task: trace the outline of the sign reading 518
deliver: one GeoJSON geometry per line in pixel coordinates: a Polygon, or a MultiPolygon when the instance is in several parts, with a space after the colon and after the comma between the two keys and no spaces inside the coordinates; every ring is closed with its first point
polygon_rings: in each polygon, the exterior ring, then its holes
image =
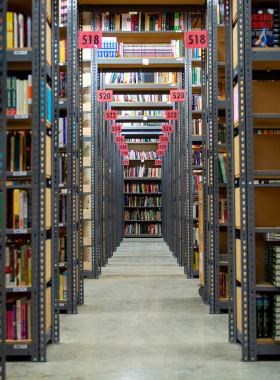
{"type": "Polygon", "coordinates": [[[208,35],[206,30],[202,31],[195,31],[185,32],[185,47],[188,48],[207,48],[208,46],[208,35]]]}
{"type": "Polygon", "coordinates": [[[87,48],[96,49],[96,48],[101,49],[102,47],[102,32],[100,31],[80,31],[79,34],[79,49],[87,48]]]}

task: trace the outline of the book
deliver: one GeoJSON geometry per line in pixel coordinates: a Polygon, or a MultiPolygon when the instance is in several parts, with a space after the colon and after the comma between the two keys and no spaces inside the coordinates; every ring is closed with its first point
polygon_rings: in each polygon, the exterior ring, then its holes
{"type": "Polygon", "coordinates": [[[261,295],[260,294],[256,294],[256,307],[257,325],[257,337],[259,338],[263,337],[263,316],[264,312],[263,303],[263,299],[261,295]]]}
{"type": "Polygon", "coordinates": [[[274,8],[253,8],[252,10],[251,23],[252,47],[263,47],[265,48],[270,47],[274,47],[275,43],[274,36],[274,8]]]}

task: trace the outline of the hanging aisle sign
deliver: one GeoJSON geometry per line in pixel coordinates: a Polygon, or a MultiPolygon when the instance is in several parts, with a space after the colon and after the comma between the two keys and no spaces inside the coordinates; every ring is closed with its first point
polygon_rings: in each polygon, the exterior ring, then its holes
{"type": "Polygon", "coordinates": [[[117,110],[108,110],[106,111],[105,112],[105,120],[117,120],[118,116],[117,114],[117,110]]]}
{"type": "Polygon", "coordinates": [[[161,150],[167,150],[167,144],[165,143],[161,143],[159,144],[158,145],[158,149],[161,150]]]}
{"type": "Polygon", "coordinates": [[[168,110],[167,112],[166,110],[165,119],[168,120],[178,120],[178,110],[168,110]]]}
{"type": "Polygon", "coordinates": [[[157,150],[156,152],[157,156],[164,156],[164,150],[157,150]]]}
{"type": "Polygon", "coordinates": [[[124,143],[125,141],[125,136],[115,136],[115,143],[124,143]]]}
{"type": "Polygon", "coordinates": [[[169,141],[169,135],[161,136],[163,135],[159,136],[159,142],[162,143],[163,142],[164,143],[168,143],[169,141]]]}
{"type": "Polygon", "coordinates": [[[129,165],[129,160],[123,160],[122,163],[122,165],[129,165]]]}
{"type": "Polygon", "coordinates": [[[173,125],[171,124],[162,124],[162,132],[165,133],[173,133],[173,125]]]}
{"type": "Polygon", "coordinates": [[[127,150],[121,150],[121,156],[124,157],[129,155],[129,151],[127,150]]]}
{"type": "Polygon", "coordinates": [[[128,144],[119,144],[119,150],[128,150],[128,144]]]}
{"type": "Polygon", "coordinates": [[[186,49],[191,48],[207,48],[208,46],[208,34],[206,30],[202,31],[191,31],[185,32],[185,47],[186,49]]]}
{"type": "Polygon", "coordinates": [[[162,165],[162,160],[155,160],[155,165],[162,165]]]}
{"type": "Polygon", "coordinates": [[[98,102],[112,102],[113,98],[113,91],[111,90],[98,90],[97,92],[97,96],[98,102]]]}
{"type": "Polygon", "coordinates": [[[182,90],[170,90],[170,101],[173,102],[185,101],[185,89],[180,89],[182,90]]]}
{"type": "Polygon", "coordinates": [[[111,133],[121,133],[122,129],[121,125],[111,125],[111,133]]]}
{"type": "Polygon", "coordinates": [[[79,49],[87,48],[94,49],[101,49],[102,47],[102,32],[100,31],[80,31],[79,34],[79,49]]]}

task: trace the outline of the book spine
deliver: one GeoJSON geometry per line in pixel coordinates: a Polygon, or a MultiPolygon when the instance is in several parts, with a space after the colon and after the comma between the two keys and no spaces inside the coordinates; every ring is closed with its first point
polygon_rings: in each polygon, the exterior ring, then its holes
{"type": "Polygon", "coordinates": [[[28,114],[32,114],[32,75],[28,75],[28,114]]]}

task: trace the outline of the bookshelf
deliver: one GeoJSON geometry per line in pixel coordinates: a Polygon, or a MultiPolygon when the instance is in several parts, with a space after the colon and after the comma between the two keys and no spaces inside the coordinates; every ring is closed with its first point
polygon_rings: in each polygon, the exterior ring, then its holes
{"type": "Polygon", "coordinates": [[[279,205],[277,194],[279,190],[277,160],[267,160],[268,150],[277,154],[278,140],[277,134],[271,137],[272,132],[278,133],[278,118],[279,106],[272,100],[277,96],[278,88],[277,75],[280,59],[279,48],[252,48],[252,36],[251,23],[252,9],[269,7],[279,9],[279,3],[274,1],[262,2],[249,1],[245,4],[232,1],[228,14],[228,22],[225,29],[226,41],[230,41],[226,53],[229,58],[226,62],[226,75],[229,79],[227,86],[227,146],[232,158],[228,163],[229,173],[229,182],[228,191],[231,195],[229,206],[228,232],[229,304],[229,341],[242,344],[242,361],[257,361],[263,356],[280,354],[280,347],[273,335],[273,317],[269,316],[267,321],[270,331],[264,329],[265,325],[259,320],[260,302],[267,306],[267,295],[270,301],[270,311],[273,315],[273,297],[279,295],[279,286],[271,284],[273,279],[268,275],[270,266],[271,248],[279,245],[277,213],[279,205]],[[247,45],[241,37],[241,30],[246,30],[247,45]],[[235,109],[235,116],[229,112],[230,105],[235,109]],[[243,78],[246,82],[246,87],[241,85],[243,78]],[[271,65],[271,72],[266,71],[271,65]],[[262,94],[262,100],[259,95],[260,90],[262,94]],[[248,322],[248,312],[251,318],[248,322]],[[246,68],[246,77],[243,76],[246,68]],[[244,115],[242,108],[244,103],[244,115]]]}

